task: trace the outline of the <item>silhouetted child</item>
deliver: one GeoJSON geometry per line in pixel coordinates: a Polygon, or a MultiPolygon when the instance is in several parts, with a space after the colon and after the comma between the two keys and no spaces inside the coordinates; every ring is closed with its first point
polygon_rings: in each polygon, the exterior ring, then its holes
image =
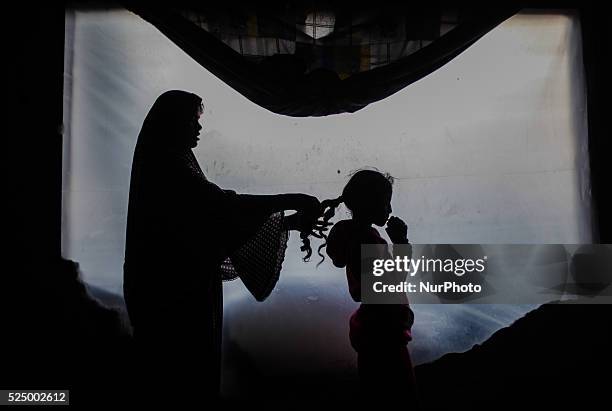
{"type": "MultiPolygon", "coordinates": [[[[411,328],[414,317],[406,298],[404,304],[361,304],[350,318],[350,343],[358,354],[358,369],[362,386],[361,393],[370,398],[381,400],[385,396],[392,396],[397,401],[399,395],[404,403],[416,402],[414,396],[410,397],[416,391],[412,364],[407,344],[411,339],[411,328]]],[[[322,202],[325,209],[324,221],[327,222],[333,215],[337,206],[342,202],[350,211],[353,218],[340,221],[333,226],[327,239],[326,250],[336,267],[346,268],[349,292],[356,302],[361,302],[361,283],[360,278],[361,244],[387,244],[373,225],[381,227],[387,224],[386,231],[394,244],[408,244],[406,224],[398,217],[390,217],[393,177],[373,170],[360,170],[352,175],[339,198],[322,202]]],[[[380,258],[393,258],[386,250],[386,255],[380,258]]]]}

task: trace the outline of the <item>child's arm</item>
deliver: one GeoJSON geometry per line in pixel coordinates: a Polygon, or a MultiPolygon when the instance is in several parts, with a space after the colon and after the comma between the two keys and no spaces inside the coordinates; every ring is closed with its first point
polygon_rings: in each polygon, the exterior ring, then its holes
{"type": "Polygon", "coordinates": [[[407,236],[407,226],[405,222],[398,217],[392,215],[387,222],[386,231],[393,244],[409,244],[407,236]]]}
{"type": "MultiPolygon", "coordinates": [[[[388,219],[386,231],[393,243],[393,257],[407,257],[408,259],[412,259],[412,246],[407,237],[407,226],[405,222],[397,217],[393,216],[388,219]]],[[[407,273],[394,272],[395,277],[395,282],[398,283],[406,280],[407,273]]],[[[408,303],[407,299],[405,303],[408,303]]]]}
{"type": "Polygon", "coordinates": [[[382,259],[384,260],[393,258],[390,252],[390,248],[387,243],[374,228],[370,228],[357,237],[348,239],[349,243],[348,248],[348,256],[346,270],[347,278],[349,287],[349,291],[354,301],[361,302],[361,282],[362,268],[374,266],[372,261],[382,259]],[[362,256],[361,249],[362,244],[364,245],[369,244],[375,248],[371,250],[374,254],[367,257],[362,256]]]}
{"type": "Polygon", "coordinates": [[[407,237],[407,226],[405,222],[397,217],[393,216],[388,219],[386,231],[393,244],[394,244],[393,251],[394,256],[407,256],[409,260],[412,256],[412,246],[407,237]]]}

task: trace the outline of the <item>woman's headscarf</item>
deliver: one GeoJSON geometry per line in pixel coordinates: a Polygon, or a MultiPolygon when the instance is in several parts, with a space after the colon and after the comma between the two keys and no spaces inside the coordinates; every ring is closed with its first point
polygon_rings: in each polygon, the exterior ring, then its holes
{"type": "Polygon", "coordinates": [[[181,137],[196,114],[202,105],[202,99],[195,94],[180,90],[171,90],[165,92],[159,96],[148,113],[144,121],[138,137],[137,145],[137,149],[144,148],[160,149],[176,147],[183,145],[186,141],[181,141],[181,137]]]}

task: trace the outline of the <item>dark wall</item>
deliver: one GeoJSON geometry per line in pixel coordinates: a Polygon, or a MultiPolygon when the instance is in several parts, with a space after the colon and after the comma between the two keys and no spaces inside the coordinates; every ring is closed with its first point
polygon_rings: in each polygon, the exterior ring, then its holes
{"type": "Polygon", "coordinates": [[[8,31],[4,37],[6,46],[4,60],[8,62],[9,70],[6,80],[9,92],[9,131],[6,135],[11,149],[5,153],[5,160],[11,167],[7,169],[10,191],[8,201],[11,208],[9,224],[12,228],[11,242],[21,258],[43,259],[60,256],[61,232],[61,203],[62,137],[61,133],[63,96],[64,9],[61,3],[55,6],[21,8],[13,6],[2,16],[8,31]]]}
{"type": "Polygon", "coordinates": [[[2,152],[10,195],[4,197],[9,207],[6,220],[9,228],[0,278],[0,322],[3,326],[0,353],[4,359],[0,372],[0,386],[4,389],[70,389],[70,404],[84,404],[105,402],[117,403],[124,394],[123,387],[129,387],[127,376],[131,370],[131,339],[121,323],[118,313],[103,306],[91,297],[79,278],[78,265],[61,259],[62,122],[63,100],[65,10],[63,4],[41,6],[24,2],[24,6],[10,6],[3,11],[4,35],[4,60],[9,67],[4,81],[8,94],[8,111],[5,120],[9,127],[5,137],[10,145],[2,152]]]}
{"type": "Polygon", "coordinates": [[[608,40],[609,32],[606,15],[601,8],[589,3],[580,9],[583,41],[583,53],[584,57],[588,99],[587,105],[589,134],[589,146],[592,192],[594,202],[595,230],[599,232],[599,242],[608,244],[612,243],[612,198],[609,194],[611,171],[612,136],[610,122],[610,114],[605,112],[609,107],[611,64],[609,55],[611,48],[608,40]]]}
{"type": "Polygon", "coordinates": [[[4,134],[5,145],[2,152],[3,168],[8,191],[2,198],[8,210],[2,214],[5,219],[4,241],[2,247],[0,286],[0,323],[4,326],[3,337],[0,342],[3,356],[7,361],[0,371],[0,385],[7,387],[14,381],[17,372],[27,372],[28,367],[11,367],[8,360],[29,358],[26,353],[38,352],[53,335],[45,336],[34,332],[44,320],[43,313],[50,313],[61,304],[62,298],[56,298],[52,305],[38,298],[43,292],[53,294],[43,281],[52,278],[58,285],[61,236],[61,138],[63,73],[64,7],[38,7],[31,4],[27,7],[13,4],[3,9],[2,17],[4,65],[7,69],[3,89],[8,91],[3,119],[8,128],[4,134]]]}

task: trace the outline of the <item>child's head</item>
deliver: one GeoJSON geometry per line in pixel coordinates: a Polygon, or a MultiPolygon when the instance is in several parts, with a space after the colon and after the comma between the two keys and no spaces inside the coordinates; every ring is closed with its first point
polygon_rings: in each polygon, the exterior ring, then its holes
{"type": "Polygon", "coordinates": [[[392,211],[391,204],[393,177],[375,170],[364,169],[354,173],[344,188],[342,193],[341,200],[350,211],[354,220],[358,220],[364,223],[384,226],[392,211]]]}
{"type": "MultiPolygon", "coordinates": [[[[391,175],[382,173],[374,169],[364,169],[354,172],[338,198],[322,201],[324,211],[323,222],[325,226],[335,214],[335,209],[343,202],[351,213],[354,220],[364,224],[373,224],[384,227],[392,211],[391,205],[392,187],[394,179],[391,175]]],[[[312,234],[320,238],[328,239],[322,230],[320,233],[302,233],[301,237],[304,244],[301,251],[306,251],[305,262],[309,259],[311,252],[310,242],[308,236],[312,234]]],[[[318,248],[319,255],[324,259],[320,250],[326,246],[326,242],[318,248]]]]}

